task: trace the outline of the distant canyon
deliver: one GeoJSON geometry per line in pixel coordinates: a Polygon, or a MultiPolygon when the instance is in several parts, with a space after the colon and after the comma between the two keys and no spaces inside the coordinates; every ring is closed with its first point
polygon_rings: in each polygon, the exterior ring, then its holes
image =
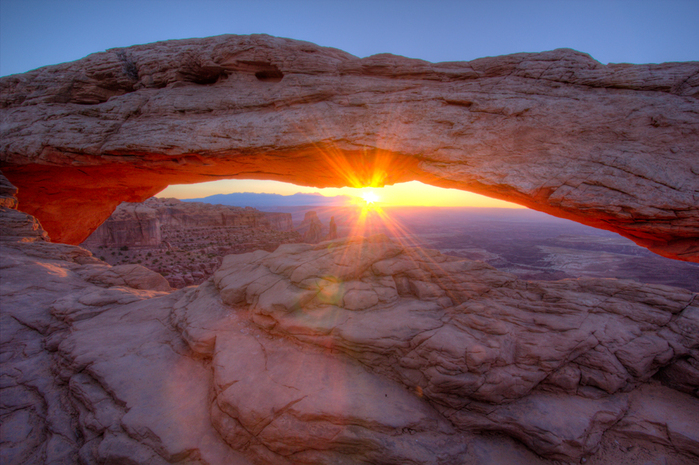
{"type": "MultiPolygon", "coordinates": [[[[657,256],[618,235],[532,211],[511,209],[402,207],[371,208],[311,205],[264,205],[264,197],[261,211],[257,209],[171,199],[150,199],[143,203],[125,203],[81,245],[110,264],[140,264],[165,276],[174,288],[201,283],[212,275],[227,254],[250,252],[259,249],[274,251],[279,245],[289,243],[316,243],[329,237],[331,218],[336,224],[335,238],[362,235],[384,234],[407,245],[438,249],[444,254],[481,261],[525,279],[550,280],[584,277],[598,277],[632,279],[641,282],[671,285],[699,292],[699,266],[657,256]],[[318,231],[314,237],[308,233],[312,222],[318,223],[318,231]]],[[[249,195],[245,198],[255,203],[255,195],[249,195]]]]}

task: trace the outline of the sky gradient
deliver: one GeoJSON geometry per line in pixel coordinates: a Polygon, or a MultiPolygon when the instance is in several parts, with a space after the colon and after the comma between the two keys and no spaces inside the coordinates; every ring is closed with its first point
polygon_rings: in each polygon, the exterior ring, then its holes
{"type": "MultiPolygon", "coordinates": [[[[616,0],[478,0],[467,1],[362,0],[342,1],[318,0],[293,1],[259,0],[0,0],[0,76],[24,72],[41,66],[75,60],[102,50],[162,40],[230,34],[264,33],[308,41],[341,49],[360,57],[386,52],[431,61],[466,61],[481,57],[521,52],[537,52],[567,47],[588,53],[600,62],[654,63],[672,61],[693,61],[699,59],[699,0],[628,1],[616,0]]],[[[428,198],[445,205],[465,204],[474,205],[475,194],[441,193],[410,184],[379,195],[384,198],[428,198]]],[[[338,195],[347,191],[309,189],[269,182],[226,181],[229,184],[216,184],[217,192],[321,192],[327,195],[338,195]]],[[[171,187],[163,195],[175,195],[181,198],[206,196],[212,194],[210,186],[198,185],[199,192],[190,188],[179,193],[171,187]]]]}

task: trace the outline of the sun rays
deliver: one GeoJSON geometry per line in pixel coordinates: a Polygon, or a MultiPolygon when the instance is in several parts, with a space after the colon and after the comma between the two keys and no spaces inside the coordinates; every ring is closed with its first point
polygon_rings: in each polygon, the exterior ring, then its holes
{"type": "Polygon", "coordinates": [[[414,248],[422,245],[412,233],[398,221],[390,216],[384,209],[385,200],[380,193],[383,186],[412,181],[419,162],[417,158],[406,156],[401,150],[399,141],[409,136],[401,122],[402,108],[400,103],[396,103],[393,111],[374,121],[373,147],[348,148],[345,141],[329,142],[333,140],[333,128],[326,127],[327,121],[319,120],[310,126],[298,127],[300,133],[307,136],[311,146],[322,156],[323,170],[333,174],[334,179],[340,179],[345,186],[356,189],[355,204],[359,209],[358,213],[351,222],[348,237],[358,238],[361,242],[377,234],[385,234],[402,247],[407,248],[414,248]]]}
{"type": "Polygon", "coordinates": [[[373,204],[379,201],[380,199],[378,195],[374,192],[370,191],[362,195],[363,200],[369,205],[373,204]]]}

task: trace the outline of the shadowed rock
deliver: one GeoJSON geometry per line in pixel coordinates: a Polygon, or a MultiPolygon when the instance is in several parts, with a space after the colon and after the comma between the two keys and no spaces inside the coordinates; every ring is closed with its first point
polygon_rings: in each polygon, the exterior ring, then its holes
{"type": "Polygon", "coordinates": [[[260,35],[228,36],[164,42],[106,51],[78,60],[0,79],[0,156],[6,176],[19,188],[21,208],[38,217],[55,241],[80,243],[123,201],[142,201],[170,184],[199,182],[222,178],[272,179],[320,187],[374,185],[412,180],[481,193],[622,234],[663,256],[698,261],[699,121],[699,64],[694,62],[651,65],[601,64],[585,54],[567,49],[435,64],[386,54],[360,59],[341,51],[303,42],[260,35]]]}

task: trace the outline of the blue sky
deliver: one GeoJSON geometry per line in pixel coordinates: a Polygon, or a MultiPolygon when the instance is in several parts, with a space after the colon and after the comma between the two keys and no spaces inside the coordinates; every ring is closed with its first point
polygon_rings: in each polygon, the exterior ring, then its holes
{"type": "Polygon", "coordinates": [[[24,72],[41,66],[74,60],[104,49],[177,38],[200,37],[229,33],[243,34],[262,33],[305,40],[342,49],[358,56],[387,52],[432,61],[470,60],[474,58],[520,52],[537,52],[566,46],[588,53],[599,61],[640,63],[699,60],[699,0],[616,1],[612,0],[496,0],[485,1],[337,0],[247,0],[0,0],[0,75],[24,72]]]}

